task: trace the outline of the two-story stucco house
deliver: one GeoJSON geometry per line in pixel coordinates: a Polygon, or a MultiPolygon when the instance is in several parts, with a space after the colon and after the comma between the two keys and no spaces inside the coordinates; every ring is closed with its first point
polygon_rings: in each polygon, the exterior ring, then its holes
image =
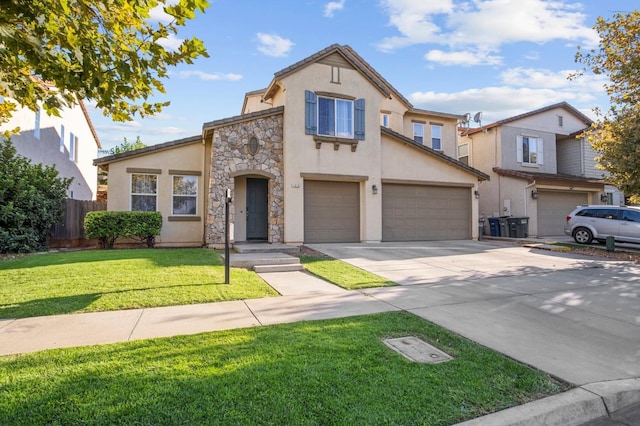
{"type": "Polygon", "coordinates": [[[528,217],[528,233],[532,236],[545,236],[562,235],[566,217],[577,205],[621,202],[621,194],[603,182],[603,171],[596,168],[595,153],[587,139],[578,137],[593,121],[566,102],[561,102],[477,128],[465,131],[459,141],[460,151],[464,156],[461,160],[489,174],[492,179],[481,184],[479,201],[481,214],[488,217],[505,216],[528,217]]]}
{"type": "Polygon", "coordinates": [[[18,108],[8,123],[0,125],[0,132],[12,130],[19,126],[20,132],[11,136],[11,141],[19,155],[28,158],[35,164],[39,163],[49,166],[54,166],[60,177],[73,178],[67,194],[68,198],[83,200],[95,200],[97,192],[97,168],[93,163],[101,144],[83,102],[79,101],[75,106],[60,108],[60,116],[50,116],[41,109],[35,112],[27,108],[18,108]]]}
{"type": "Polygon", "coordinates": [[[233,240],[239,242],[252,240],[293,244],[325,242],[363,242],[462,239],[478,238],[478,200],[475,195],[488,175],[456,160],[458,115],[416,109],[349,46],[332,45],[276,73],[266,88],[246,93],[241,115],[204,123],[201,135],[94,160],[95,164],[109,168],[108,210],[157,210],[163,212],[164,224],[157,245],[220,245],[224,240],[225,192],[230,188],[233,198],[230,213],[233,240]]]}

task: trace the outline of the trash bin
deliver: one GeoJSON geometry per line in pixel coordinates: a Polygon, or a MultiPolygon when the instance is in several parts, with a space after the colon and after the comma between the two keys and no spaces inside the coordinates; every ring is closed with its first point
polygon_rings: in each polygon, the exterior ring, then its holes
{"type": "Polygon", "coordinates": [[[509,226],[506,215],[505,217],[500,217],[498,218],[499,224],[499,236],[504,237],[509,237],[510,235],[509,230],[509,226]]]}
{"type": "Polygon", "coordinates": [[[509,230],[509,236],[515,238],[524,238],[528,236],[528,217],[512,217],[508,218],[509,230]]]}
{"type": "Polygon", "coordinates": [[[500,233],[499,222],[498,218],[488,218],[490,231],[490,236],[500,236],[500,233]]]}

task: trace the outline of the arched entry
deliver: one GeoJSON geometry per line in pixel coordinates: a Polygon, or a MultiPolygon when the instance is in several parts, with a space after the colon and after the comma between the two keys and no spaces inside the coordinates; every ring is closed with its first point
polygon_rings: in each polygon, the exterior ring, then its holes
{"type": "Polygon", "coordinates": [[[247,240],[268,240],[268,180],[263,178],[247,178],[246,183],[246,236],[247,240]]]}

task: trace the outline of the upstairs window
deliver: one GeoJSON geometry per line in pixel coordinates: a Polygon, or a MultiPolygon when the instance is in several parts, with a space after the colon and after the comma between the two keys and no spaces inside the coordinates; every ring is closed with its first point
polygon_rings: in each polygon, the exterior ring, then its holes
{"type": "Polygon", "coordinates": [[[65,149],[65,142],[64,144],[65,136],[65,129],[64,125],[61,125],[60,128],[59,150],[62,153],[64,153],[65,149]]]}
{"type": "Polygon", "coordinates": [[[443,126],[441,125],[432,124],[431,127],[431,147],[435,150],[442,150],[442,130],[443,126]]]}
{"type": "Polygon", "coordinates": [[[131,211],[157,211],[157,176],[149,174],[131,174],[131,211]]]}
{"type": "Polygon", "coordinates": [[[413,123],[413,138],[415,142],[422,144],[424,144],[424,124],[420,123],[413,123]]]}
{"type": "Polygon", "coordinates": [[[173,176],[173,189],[172,212],[173,215],[196,215],[197,209],[197,192],[198,180],[197,176],[173,176]]]}
{"type": "Polygon", "coordinates": [[[72,161],[77,162],[78,154],[78,137],[76,136],[71,132],[70,131],[69,142],[69,160],[72,161]]]}
{"type": "Polygon", "coordinates": [[[382,127],[388,128],[389,126],[389,114],[387,113],[381,113],[381,118],[380,123],[382,127]]]}
{"type": "Polygon", "coordinates": [[[313,92],[309,91],[305,91],[305,134],[361,140],[365,140],[365,103],[364,99],[351,100],[317,95],[313,92]]]}
{"type": "Polygon", "coordinates": [[[35,113],[34,133],[34,137],[37,139],[40,139],[40,126],[41,114],[41,110],[39,107],[35,113]]]}
{"type": "Polygon", "coordinates": [[[541,138],[529,136],[517,136],[517,162],[521,163],[524,165],[543,165],[543,141],[541,138]]]}

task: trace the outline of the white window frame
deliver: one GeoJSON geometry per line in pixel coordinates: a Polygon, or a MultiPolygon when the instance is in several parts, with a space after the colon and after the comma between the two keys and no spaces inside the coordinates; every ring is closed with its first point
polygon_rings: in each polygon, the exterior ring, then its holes
{"type": "Polygon", "coordinates": [[[539,137],[530,135],[523,134],[517,136],[516,140],[517,148],[516,146],[517,162],[525,166],[533,167],[542,165],[544,161],[543,152],[543,139],[539,137]],[[535,151],[531,150],[531,146],[535,144],[535,151]],[[525,150],[525,142],[527,145],[527,150],[525,150]]]}
{"type": "Polygon", "coordinates": [[[64,153],[65,147],[65,127],[66,126],[62,125],[60,127],[60,134],[59,147],[59,151],[62,153],[64,153]]]}
{"type": "Polygon", "coordinates": [[[330,136],[351,139],[355,139],[355,116],[354,101],[346,99],[334,98],[323,96],[318,96],[317,120],[318,126],[318,135],[323,136],[330,136]],[[324,129],[322,128],[325,117],[321,118],[322,108],[321,104],[328,101],[333,103],[332,116],[327,118],[333,120],[333,129],[324,129]],[[348,117],[340,117],[338,113],[339,105],[347,106],[348,117]],[[346,131],[340,130],[346,127],[346,131]]]}
{"type": "Polygon", "coordinates": [[[413,135],[413,140],[418,143],[423,144],[424,144],[424,138],[425,124],[423,123],[414,122],[412,123],[413,135]]]}
{"type": "Polygon", "coordinates": [[[41,117],[41,109],[39,106],[35,114],[34,132],[33,134],[36,139],[40,139],[41,129],[40,125],[41,117]]]}
{"type": "Polygon", "coordinates": [[[158,177],[156,174],[142,173],[132,173],[130,177],[130,211],[158,211],[158,199],[157,195],[158,191],[158,177]],[[145,176],[151,178],[154,182],[155,192],[134,192],[134,176],[145,176]],[[155,197],[154,210],[146,210],[134,209],[134,198],[139,196],[148,197],[155,197]]]}
{"type": "Polygon", "coordinates": [[[441,124],[432,124],[430,125],[431,131],[431,145],[432,149],[440,151],[442,151],[442,139],[443,125],[441,124]],[[435,136],[436,132],[439,135],[435,136]]]}
{"type": "Polygon", "coordinates": [[[198,176],[192,175],[172,175],[172,196],[171,211],[173,216],[193,216],[197,215],[198,207],[198,176]],[[176,194],[176,178],[181,179],[187,178],[191,180],[195,181],[195,187],[192,194],[176,194]],[[193,213],[187,212],[176,212],[176,202],[182,200],[184,201],[193,199],[194,208],[193,213]]]}

